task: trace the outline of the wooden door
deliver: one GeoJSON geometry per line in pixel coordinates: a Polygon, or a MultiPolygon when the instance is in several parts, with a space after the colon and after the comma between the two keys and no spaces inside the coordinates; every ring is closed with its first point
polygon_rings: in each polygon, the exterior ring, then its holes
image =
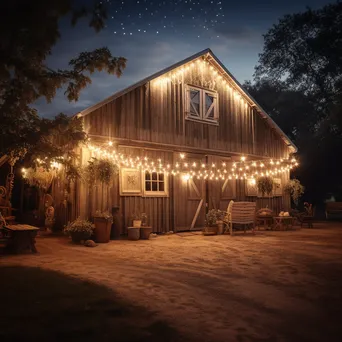
{"type": "Polygon", "coordinates": [[[209,209],[215,209],[226,210],[230,201],[236,198],[236,179],[229,180],[231,179],[224,179],[226,180],[209,181],[209,209]]]}
{"type": "MultiPolygon", "coordinates": [[[[205,224],[205,181],[202,179],[193,178],[187,179],[181,175],[177,175],[174,179],[174,227],[174,231],[197,230],[202,229],[205,224]]],[[[199,158],[193,159],[197,162],[203,160],[199,158]]]]}
{"type": "MultiPolygon", "coordinates": [[[[208,202],[209,209],[214,209],[227,210],[228,205],[230,201],[236,199],[237,191],[237,181],[234,179],[228,179],[228,177],[223,180],[208,180],[208,202]]],[[[215,156],[208,156],[208,163],[214,163],[218,166],[223,164],[221,163],[225,163],[225,168],[228,172],[226,173],[229,174],[232,166],[232,161],[228,158],[223,158],[215,156]]]]}

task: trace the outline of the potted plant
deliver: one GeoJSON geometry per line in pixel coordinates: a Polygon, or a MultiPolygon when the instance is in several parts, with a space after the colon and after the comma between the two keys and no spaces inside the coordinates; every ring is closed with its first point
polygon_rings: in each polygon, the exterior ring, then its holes
{"type": "Polygon", "coordinates": [[[205,220],[206,226],[203,232],[204,235],[213,235],[217,234],[218,229],[217,222],[217,210],[215,209],[210,209],[206,215],[206,222],[205,220]]]}
{"type": "Polygon", "coordinates": [[[290,195],[296,207],[298,207],[298,203],[299,199],[303,194],[305,189],[303,185],[301,184],[299,180],[295,179],[291,179],[285,184],[284,188],[284,192],[289,195],[290,195]]]}
{"type": "Polygon", "coordinates": [[[260,193],[261,191],[263,198],[265,194],[269,195],[272,193],[273,187],[273,178],[269,176],[262,176],[257,179],[257,184],[258,190],[260,193]]]}
{"type": "Polygon", "coordinates": [[[142,213],[141,216],[142,224],[141,222],[140,233],[140,238],[143,239],[149,239],[150,235],[152,232],[152,227],[147,225],[147,215],[146,213],[142,213]]]}
{"type": "Polygon", "coordinates": [[[81,219],[82,218],[79,218],[74,221],[70,223],[65,227],[64,232],[69,235],[74,243],[79,243],[83,240],[86,240],[90,238],[90,237],[93,233],[93,225],[90,221],[81,219]]]}
{"type": "Polygon", "coordinates": [[[217,210],[216,214],[217,218],[216,225],[217,223],[218,229],[217,233],[221,235],[222,234],[223,234],[224,223],[224,219],[226,212],[221,210],[217,210]]]}
{"type": "Polygon", "coordinates": [[[142,226],[147,226],[147,215],[146,213],[142,213],[141,216],[141,222],[142,220],[141,225],[142,226]]]}
{"type": "Polygon", "coordinates": [[[132,215],[132,219],[133,227],[138,228],[140,228],[142,223],[142,217],[140,213],[133,213],[132,215]]]}
{"type": "Polygon", "coordinates": [[[111,228],[113,221],[113,217],[108,211],[102,212],[97,210],[94,216],[95,230],[95,238],[96,242],[101,243],[106,243],[110,241],[111,228]]]}

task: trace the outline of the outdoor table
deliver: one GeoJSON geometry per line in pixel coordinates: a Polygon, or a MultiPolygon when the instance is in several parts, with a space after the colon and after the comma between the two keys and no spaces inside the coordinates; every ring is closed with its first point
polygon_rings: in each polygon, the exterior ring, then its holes
{"type": "Polygon", "coordinates": [[[273,216],[271,215],[258,215],[257,218],[257,225],[259,230],[259,224],[263,224],[261,225],[266,228],[267,227],[272,229],[273,223],[273,216]]]}
{"type": "Polygon", "coordinates": [[[39,228],[32,226],[24,224],[18,224],[14,225],[8,225],[4,226],[4,229],[8,230],[11,236],[8,248],[12,248],[17,253],[18,253],[26,249],[30,249],[33,253],[37,253],[37,250],[35,246],[35,238],[39,230],[39,228]]]}
{"type": "Polygon", "coordinates": [[[277,230],[278,227],[279,229],[280,230],[287,230],[289,226],[292,226],[293,224],[294,217],[288,216],[277,216],[279,217],[274,217],[274,221],[275,225],[274,229],[277,230]]]}

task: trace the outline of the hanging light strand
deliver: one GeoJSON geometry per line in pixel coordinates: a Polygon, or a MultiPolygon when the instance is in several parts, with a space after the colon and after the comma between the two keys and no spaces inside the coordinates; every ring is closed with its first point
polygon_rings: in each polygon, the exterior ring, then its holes
{"type": "Polygon", "coordinates": [[[135,157],[118,152],[111,145],[103,148],[97,146],[89,145],[89,148],[95,157],[100,158],[110,159],[120,167],[126,167],[138,169],[151,173],[155,172],[176,175],[181,174],[185,174],[190,178],[217,180],[234,179],[254,179],[263,176],[276,176],[291,170],[299,165],[295,158],[287,159],[255,160],[247,160],[246,156],[242,155],[239,161],[233,161],[231,165],[227,165],[227,162],[215,163],[208,164],[198,161],[188,160],[185,153],[180,153],[178,159],[172,164],[169,162],[165,162],[160,158],[153,160],[147,156],[143,157],[135,157]]]}

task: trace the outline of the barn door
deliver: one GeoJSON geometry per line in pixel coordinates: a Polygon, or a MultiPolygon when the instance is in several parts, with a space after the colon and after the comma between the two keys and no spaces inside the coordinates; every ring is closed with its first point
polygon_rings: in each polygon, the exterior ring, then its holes
{"type": "MultiPolygon", "coordinates": [[[[230,201],[236,199],[236,185],[237,183],[235,179],[228,179],[228,176],[227,179],[221,180],[213,180],[209,181],[208,186],[209,192],[208,197],[209,205],[209,209],[215,209],[226,210],[230,201]]],[[[225,161],[227,170],[230,170],[232,165],[231,161],[220,158],[213,156],[209,156],[209,163],[215,163],[218,165],[225,161]]]]}
{"type": "Polygon", "coordinates": [[[174,178],[174,219],[175,231],[194,230],[203,229],[205,222],[205,181],[202,179],[193,178],[187,179],[181,175],[174,178]]]}

